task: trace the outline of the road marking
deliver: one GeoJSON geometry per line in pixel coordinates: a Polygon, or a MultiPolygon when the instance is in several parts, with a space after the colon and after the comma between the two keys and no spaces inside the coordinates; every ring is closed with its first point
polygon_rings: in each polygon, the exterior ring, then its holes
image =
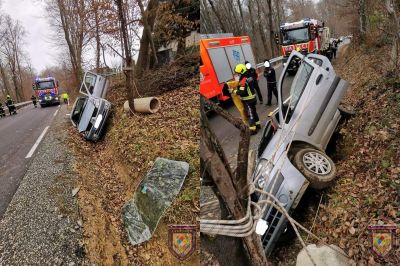
{"type": "Polygon", "coordinates": [[[49,126],[47,126],[43,131],[35,143],[32,147],[28,154],[27,154],[25,158],[29,158],[32,157],[33,154],[43,138],[49,128],[49,126]]]}
{"type": "Polygon", "coordinates": [[[54,114],[53,116],[55,117],[57,114],[59,110],[60,109],[57,109],[54,114]]]}

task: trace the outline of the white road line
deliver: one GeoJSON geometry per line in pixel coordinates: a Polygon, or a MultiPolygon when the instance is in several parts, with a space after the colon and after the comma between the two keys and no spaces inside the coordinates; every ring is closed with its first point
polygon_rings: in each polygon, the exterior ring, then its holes
{"type": "Polygon", "coordinates": [[[53,116],[55,117],[57,114],[59,110],[60,109],[57,109],[54,114],[53,116]]]}
{"type": "Polygon", "coordinates": [[[49,126],[47,126],[43,131],[35,143],[32,147],[28,154],[27,154],[25,158],[29,158],[31,157],[38,146],[46,133],[49,128],[49,126]]]}

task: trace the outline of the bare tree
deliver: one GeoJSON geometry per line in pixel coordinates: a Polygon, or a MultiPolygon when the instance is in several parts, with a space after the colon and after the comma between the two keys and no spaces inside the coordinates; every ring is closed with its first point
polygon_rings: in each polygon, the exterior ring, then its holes
{"type": "Polygon", "coordinates": [[[155,51],[154,41],[152,37],[152,32],[154,25],[156,17],[157,12],[156,12],[159,4],[159,0],[149,0],[149,2],[146,11],[141,1],[142,0],[136,0],[140,8],[142,16],[143,30],[142,36],[140,40],[140,46],[138,58],[137,65],[135,72],[136,77],[140,78],[144,70],[148,69],[150,65],[150,60],[149,47],[151,47],[153,59],[157,65],[157,60],[156,49],[155,51]]]}

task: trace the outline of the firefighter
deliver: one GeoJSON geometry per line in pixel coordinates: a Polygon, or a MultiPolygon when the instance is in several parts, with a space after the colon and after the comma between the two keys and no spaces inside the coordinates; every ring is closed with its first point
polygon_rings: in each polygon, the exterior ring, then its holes
{"type": "Polygon", "coordinates": [[[9,94],[8,96],[7,94],[6,101],[5,103],[9,110],[10,116],[12,113],[16,114],[16,112],[13,100],[12,99],[9,94]]]}
{"type": "Polygon", "coordinates": [[[266,106],[271,106],[272,97],[272,93],[274,94],[278,103],[278,97],[277,86],[275,70],[270,66],[270,62],[267,60],[265,60],[264,65],[265,69],[264,70],[264,74],[263,74],[267,81],[268,97],[266,106]]]}
{"type": "Polygon", "coordinates": [[[332,58],[335,59],[336,59],[336,54],[338,46],[338,40],[334,39],[332,43],[332,52],[333,54],[332,58]]]}
{"type": "Polygon", "coordinates": [[[32,95],[31,99],[33,104],[36,109],[37,106],[37,100],[35,95],[32,95]]]}
{"type": "Polygon", "coordinates": [[[64,103],[64,104],[68,104],[69,102],[69,96],[67,92],[64,92],[62,95],[62,96],[64,103]]]}
{"type": "Polygon", "coordinates": [[[257,101],[254,86],[252,83],[253,79],[244,64],[237,64],[234,70],[235,74],[235,80],[239,81],[239,85],[233,92],[234,94],[239,95],[244,104],[245,105],[249,115],[249,128],[252,134],[256,134],[258,129],[262,128],[260,122],[256,109],[256,105],[257,101]]]}
{"type": "Polygon", "coordinates": [[[233,93],[234,88],[238,88],[237,87],[239,83],[238,81],[229,81],[224,84],[222,92],[224,96],[228,96],[231,97],[233,102],[235,106],[239,112],[242,120],[244,124],[247,124],[248,122],[245,107],[240,97],[240,96],[237,95],[233,93]]]}
{"type": "Polygon", "coordinates": [[[258,100],[259,100],[260,104],[263,104],[263,98],[261,93],[260,90],[258,83],[258,74],[256,70],[251,66],[250,62],[246,61],[245,60],[245,65],[247,70],[252,78],[253,78],[253,82],[254,88],[256,92],[258,100]]]}

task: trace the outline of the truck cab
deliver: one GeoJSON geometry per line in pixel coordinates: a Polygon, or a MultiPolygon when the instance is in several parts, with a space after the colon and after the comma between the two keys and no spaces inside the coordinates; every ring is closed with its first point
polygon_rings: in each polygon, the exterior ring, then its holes
{"type": "Polygon", "coordinates": [[[51,105],[59,105],[60,103],[60,99],[58,87],[59,86],[59,82],[53,77],[49,77],[45,78],[36,78],[34,84],[32,84],[37,98],[39,103],[41,107],[43,107],[51,105]]]}

